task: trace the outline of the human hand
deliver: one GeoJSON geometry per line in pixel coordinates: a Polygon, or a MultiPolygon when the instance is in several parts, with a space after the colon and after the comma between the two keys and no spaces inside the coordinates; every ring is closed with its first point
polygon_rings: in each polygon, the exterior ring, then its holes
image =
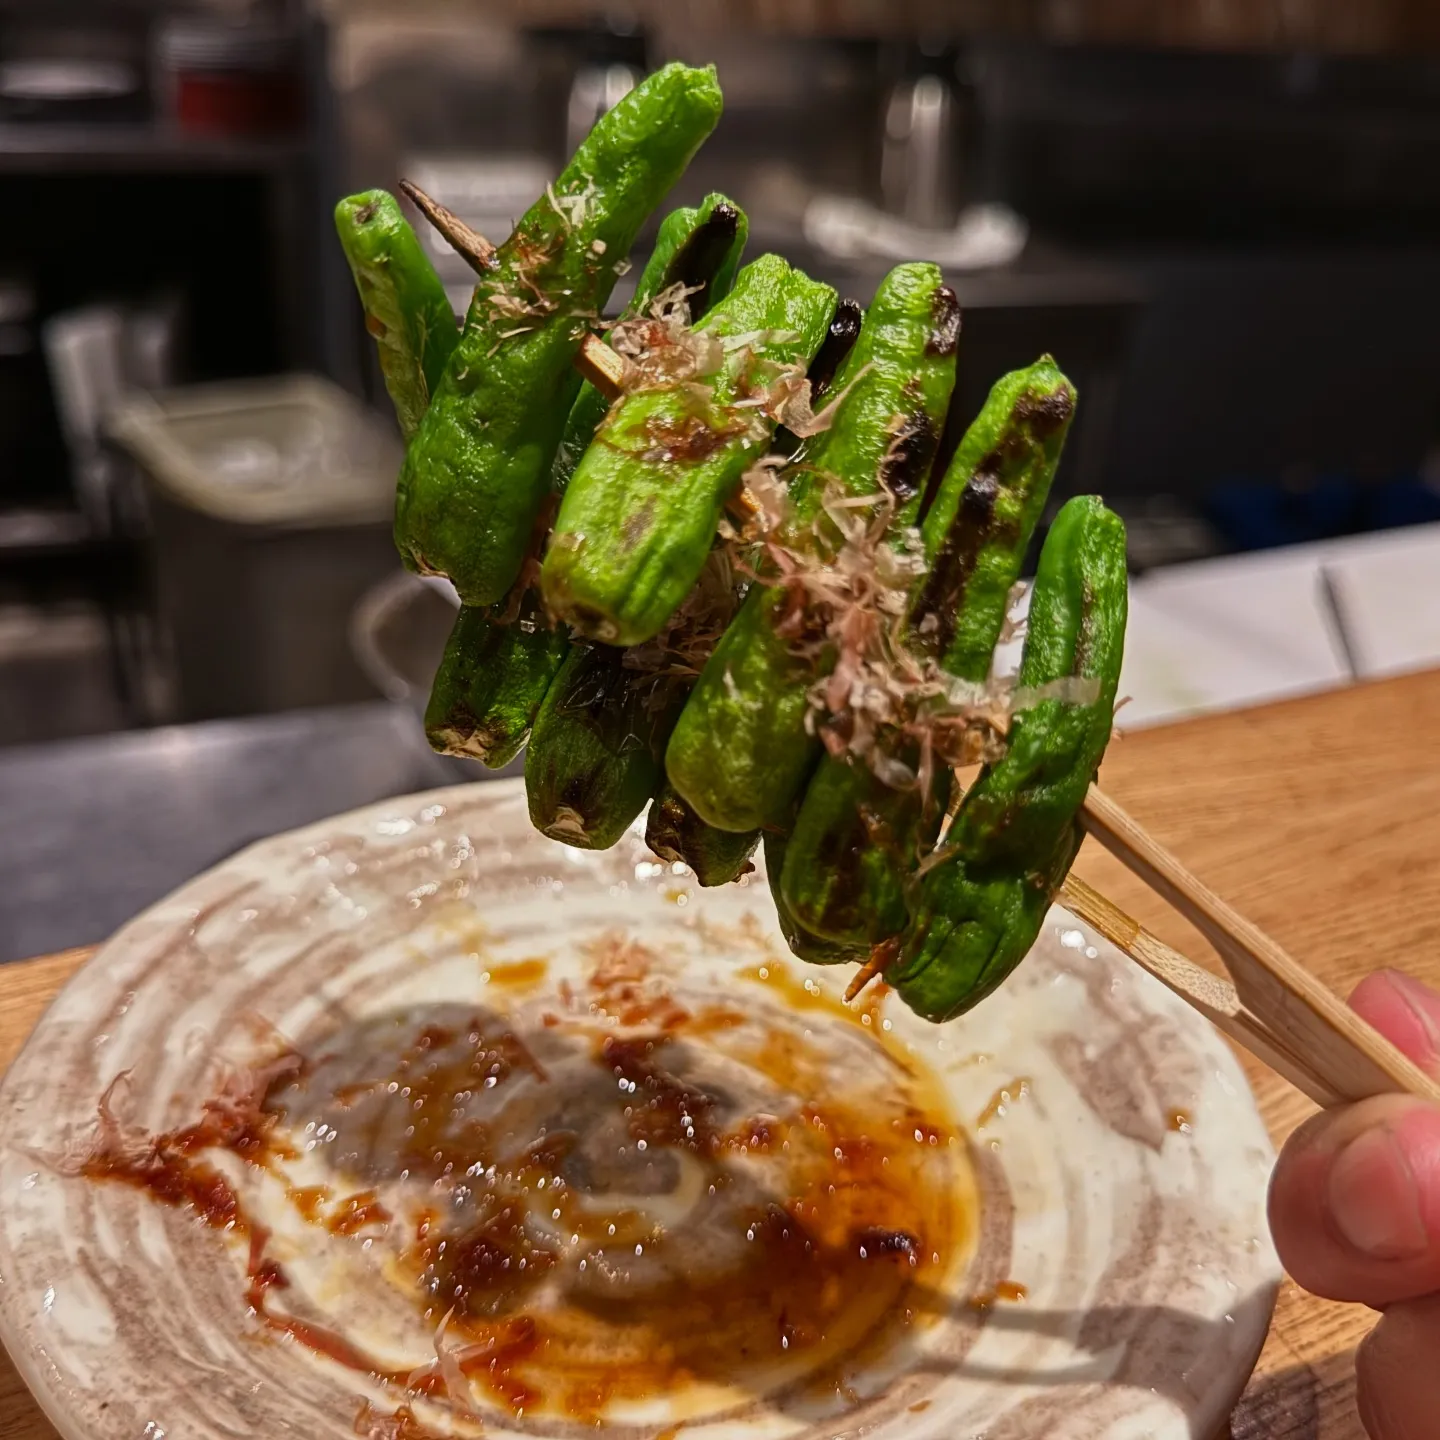
{"type": "MultiPolygon", "coordinates": [[[[1284,1266],[1302,1287],[1322,1297],[1366,1304],[1384,1313],[1356,1356],[1360,1415],[1372,1440],[1433,1440],[1440,1431],[1440,1108],[1414,1098],[1393,1094],[1324,1113],[1300,1128],[1285,1146],[1271,1184],[1269,1208],[1273,1235],[1284,1266]]],[[[1398,971],[1382,971],[1365,979],[1352,997],[1352,1008],[1427,1072],[1440,1078],[1440,995],[1398,971]]]]}

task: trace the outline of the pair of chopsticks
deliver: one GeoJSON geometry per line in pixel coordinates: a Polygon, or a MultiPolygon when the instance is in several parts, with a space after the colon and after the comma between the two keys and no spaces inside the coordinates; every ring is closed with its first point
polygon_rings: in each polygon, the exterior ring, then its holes
{"type": "MultiPolygon", "coordinates": [[[[1386,1093],[1407,1092],[1440,1103],[1440,1086],[1427,1076],[1266,935],[1222,901],[1098,787],[1092,785],[1080,818],[1086,830],[1200,931],[1213,946],[1230,977],[1227,981],[1200,967],[1148,931],[1076,875],[1069,876],[1059,898],[1076,915],[1233,1039],[1319,1104],[1327,1107],[1386,1093]]],[[[495,246],[406,179],[400,190],[463,258],[481,276],[495,267],[495,246]]],[[[575,361],[577,370],[611,400],[621,391],[628,363],[595,335],[588,335],[575,361]]],[[[879,955],[855,977],[847,999],[883,970],[884,957],[879,955]]]]}
{"type": "Polygon", "coordinates": [[[1200,967],[1148,931],[1076,875],[1069,876],[1059,896],[1061,903],[1239,1044],[1324,1108],[1388,1093],[1407,1093],[1440,1103],[1440,1087],[1269,937],[1220,899],[1096,785],[1091,787],[1080,818],[1085,830],[1199,930],[1214,948],[1231,979],[1227,981],[1200,967]]]}

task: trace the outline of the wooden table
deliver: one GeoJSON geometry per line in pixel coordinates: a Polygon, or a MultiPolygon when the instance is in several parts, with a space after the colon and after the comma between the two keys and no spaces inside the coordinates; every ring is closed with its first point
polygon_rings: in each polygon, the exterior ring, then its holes
{"type": "MultiPolygon", "coordinates": [[[[1393,962],[1440,986],[1440,671],[1144,732],[1113,744],[1103,772],[1107,789],[1217,890],[1345,995],[1370,968],[1393,962]],[[1382,953],[1369,947],[1376,916],[1383,916],[1387,947],[1382,953]]],[[[1366,1310],[1313,1300],[1287,1283],[1280,1297],[1274,1327],[1250,1387],[1231,1421],[1232,1440],[1364,1440],[1353,1404],[1353,1349],[1374,1318],[1366,1310]]],[[[0,968],[0,1066],[7,1065],[56,990],[90,952],[73,952],[0,968]]],[[[1088,844],[1079,871],[1157,932],[1199,960],[1207,953],[1197,934],[1107,856],[1088,844]]],[[[0,1434],[11,1440],[55,1440],[55,1433],[0,1354],[0,1434]]],[[[1267,1122],[1278,1143],[1313,1109],[1303,1098],[1246,1056],[1247,1069],[1267,1122]]]]}

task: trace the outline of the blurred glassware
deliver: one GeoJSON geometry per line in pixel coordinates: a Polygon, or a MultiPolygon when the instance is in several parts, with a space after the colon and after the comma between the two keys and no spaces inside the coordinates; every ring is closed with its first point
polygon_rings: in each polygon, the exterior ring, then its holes
{"type": "Polygon", "coordinates": [[[901,77],[891,89],[885,112],[881,170],[881,188],[885,207],[890,213],[922,229],[942,230],[955,223],[963,194],[961,117],[963,113],[957,86],[957,55],[949,45],[919,42],[909,48],[901,77]]]}
{"type": "Polygon", "coordinates": [[[954,272],[988,270],[1013,263],[1023,254],[1029,238],[1028,222],[1005,205],[991,203],[966,207],[949,227],[930,230],[894,216],[858,197],[817,191],[802,173],[789,166],[774,163],[755,166],[741,195],[750,212],[753,232],[794,244],[797,237],[824,256],[842,260],[899,262],[925,259],[954,272]]]}
{"type": "Polygon", "coordinates": [[[43,345],[62,433],[69,456],[75,499],[95,536],[138,536],[147,529],[144,497],[130,466],[105,445],[105,417],[133,390],[163,389],[179,379],[178,347],[183,306],[178,297],[166,295],[147,305],[95,305],[53,315],[42,327],[43,345]]]}
{"type": "Polygon", "coordinates": [[[0,113],[6,121],[63,123],[144,120],[146,113],[143,24],[130,17],[70,17],[68,22],[18,15],[7,17],[3,38],[4,61],[0,65],[0,113]]]}
{"type": "Polygon", "coordinates": [[[582,61],[572,80],[566,108],[566,154],[573,153],[599,118],[616,105],[644,77],[647,67],[647,47],[645,34],[627,17],[612,15],[598,21],[579,41],[582,61]]]}
{"type": "Polygon", "coordinates": [[[838,196],[818,195],[811,198],[804,211],[803,232],[807,241],[826,254],[849,259],[876,257],[891,261],[928,260],[950,271],[971,271],[989,269],[1013,263],[1024,251],[1029,235],[1027,221],[1006,206],[997,204],[976,205],[963,210],[951,227],[927,228],[893,218],[861,200],[838,196]]]}
{"type": "Polygon", "coordinates": [[[478,779],[487,775],[523,772],[523,757],[501,772],[489,772],[480,762],[436,754],[424,739],[423,718],[430,690],[460,603],[449,581],[397,571],[367,592],[353,612],[349,629],[351,649],[362,672],[385,697],[411,713],[406,732],[413,733],[439,783],[478,779]]]}

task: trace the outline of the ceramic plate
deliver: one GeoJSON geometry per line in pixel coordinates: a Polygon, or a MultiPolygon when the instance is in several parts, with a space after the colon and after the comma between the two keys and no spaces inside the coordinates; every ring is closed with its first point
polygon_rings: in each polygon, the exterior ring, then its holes
{"type": "Polygon", "coordinates": [[[942,1029],[917,1021],[889,994],[848,1010],[840,999],[848,973],[803,967],[786,955],[761,877],[714,892],[650,858],[637,836],[598,856],[563,848],[532,832],[520,788],[501,781],[392,802],[254,845],[129,924],[61,993],[0,1091],[0,1332],[15,1362],[67,1440],[571,1435],[749,1437],[1206,1437],[1221,1427],[1263,1342],[1279,1273],[1263,1219],[1271,1149],[1235,1059],[1204,1023],[1058,908],[1028,963],[980,1010],[942,1029]]]}

